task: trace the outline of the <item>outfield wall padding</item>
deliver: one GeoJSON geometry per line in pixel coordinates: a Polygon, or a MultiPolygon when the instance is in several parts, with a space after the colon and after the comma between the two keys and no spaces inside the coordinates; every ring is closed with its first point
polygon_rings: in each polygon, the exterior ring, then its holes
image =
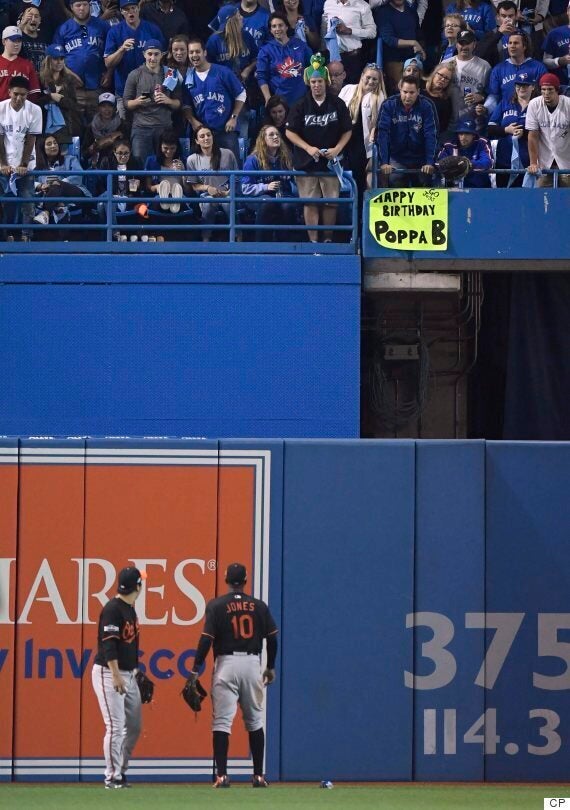
{"type": "MultiPolygon", "coordinates": [[[[277,682],[267,690],[267,774],[273,780],[561,781],[567,778],[570,732],[570,613],[567,609],[570,444],[403,441],[219,440],[25,440],[0,441],[0,680],[1,692],[0,779],[6,781],[101,780],[102,723],[90,684],[98,611],[114,590],[116,572],[128,563],[147,568],[148,578],[137,606],[141,624],[141,664],[156,682],[156,705],[144,708],[144,729],[130,773],[133,781],[208,781],[211,777],[210,705],[194,720],[178,695],[193,660],[207,599],[224,591],[223,570],[233,560],[247,562],[250,591],[268,600],[281,631],[277,682]]],[[[237,721],[230,748],[230,772],[236,781],[248,778],[251,767],[246,735],[237,721]]],[[[202,677],[209,684],[212,658],[202,677]]]]}

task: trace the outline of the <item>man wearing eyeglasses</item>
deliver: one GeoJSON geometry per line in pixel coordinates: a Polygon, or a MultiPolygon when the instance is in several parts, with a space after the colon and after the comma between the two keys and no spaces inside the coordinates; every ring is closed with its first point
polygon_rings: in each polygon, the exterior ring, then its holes
{"type": "Polygon", "coordinates": [[[346,81],[346,72],[341,61],[334,60],[329,63],[328,67],[330,81],[329,92],[333,95],[338,96],[342,88],[346,81]]]}
{"type": "Polygon", "coordinates": [[[77,90],[78,108],[90,118],[96,113],[100,89],[109,84],[109,78],[105,73],[105,66],[103,58],[103,51],[109,25],[105,20],[91,16],[89,0],[71,0],[70,7],[72,17],[58,28],[54,38],[54,44],[61,45],[66,51],[66,66],[82,85],[77,90]]]}

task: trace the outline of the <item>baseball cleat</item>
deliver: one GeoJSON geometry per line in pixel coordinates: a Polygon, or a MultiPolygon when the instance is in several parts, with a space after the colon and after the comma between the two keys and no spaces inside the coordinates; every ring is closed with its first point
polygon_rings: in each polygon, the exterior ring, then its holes
{"type": "Polygon", "coordinates": [[[112,779],[108,780],[105,780],[105,789],[119,789],[123,788],[123,784],[122,780],[112,779]]]}
{"type": "Polygon", "coordinates": [[[268,788],[269,784],[263,775],[254,775],[252,783],[252,788],[268,788]]]}
{"type": "Polygon", "coordinates": [[[231,786],[229,779],[227,775],[217,776],[215,781],[213,784],[213,788],[230,788],[231,786]]]}
{"type": "MultiPolygon", "coordinates": [[[[120,781],[122,789],[123,788],[132,788],[132,784],[128,781],[126,774],[122,773],[120,781]]],[[[118,781],[120,780],[115,780],[118,781]]]]}

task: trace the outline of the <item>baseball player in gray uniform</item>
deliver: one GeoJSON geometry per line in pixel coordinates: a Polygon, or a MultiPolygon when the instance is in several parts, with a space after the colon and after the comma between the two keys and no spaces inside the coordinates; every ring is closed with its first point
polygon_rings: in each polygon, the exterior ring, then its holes
{"type": "Polygon", "coordinates": [[[277,627],[267,605],[262,601],[245,593],[244,589],[247,579],[246,567],[238,562],[227,567],[225,580],[230,589],[228,594],[210,601],[206,607],[204,628],[197,649],[192,674],[196,679],[212,644],[215,662],[211,690],[213,708],[213,749],[217,774],[213,788],[230,788],[227,772],[229,737],[239,701],[247,731],[253,760],[253,788],[264,788],[269,785],[263,774],[265,739],[263,725],[263,706],[264,686],[275,680],[275,662],[277,651],[277,627]],[[260,660],[264,638],[266,639],[267,655],[266,669],[261,673],[260,660]]]}
{"type": "Polygon", "coordinates": [[[103,607],[100,615],[98,629],[98,648],[92,671],[92,682],[106,727],[104,740],[105,774],[105,788],[112,789],[129,787],[125,773],[128,767],[130,757],[140,734],[141,722],[141,699],[136,677],[138,662],[139,626],[134,604],[141,590],[146,573],[134,567],[127,567],[120,571],[118,579],[118,594],[103,607]]]}

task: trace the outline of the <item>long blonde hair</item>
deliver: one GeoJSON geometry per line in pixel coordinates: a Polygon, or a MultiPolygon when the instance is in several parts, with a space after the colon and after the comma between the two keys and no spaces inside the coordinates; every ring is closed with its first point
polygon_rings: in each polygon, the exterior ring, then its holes
{"type": "Polygon", "coordinates": [[[229,18],[226,23],[224,32],[222,36],[225,41],[230,59],[235,60],[249,53],[249,50],[244,42],[241,15],[238,13],[229,18]]]}
{"type": "MultiPolygon", "coordinates": [[[[274,128],[279,132],[278,128],[273,124],[263,125],[258,135],[252,153],[258,158],[261,168],[265,170],[271,168],[269,155],[265,138],[266,133],[269,128],[274,128]]],[[[288,169],[292,168],[291,154],[286,146],[280,133],[280,145],[277,154],[282,167],[288,169]]]]}
{"type": "Polygon", "coordinates": [[[376,122],[378,115],[378,110],[381,103],[386,97],[386,90],[382,70],[378,67],[366,66],[362,72],[360,79],[355,92],[348,106],[348,108],[353,124],[357,122],[360,114],[360,110],[363,97],[370,91],[365,90],[364,85],[365,72],[373,70],[379,74],[379,84],[376,93],[371,93],[371,112],[372,120],[376,122]],[[383,95],[382,99],[379,98],[383,95]]]}
{"type": "Polygon", "coordinates": [[[452,59],[443,63],[438,63],[427,79],[425,89],[431,96],[433,93],[433,82],[435,75],[443,70],[449,71],[450,76],[450,81],[441,92],[441,98],[448,98],[454,78],[456,69],[456,59],[452,59]]]}
{"type": "MultiPolygon", "coordinates": [[[[46,56],[41,65],[39,76],[42,87],[47,88],[50,84],[54,83],[54,74],[55,70],[54,65],[54,60],[51,56],[46,56]]],[[[71,73],[64,64],[60,72],[61,77],[60,81],[71,81],[71,73]]]]}

